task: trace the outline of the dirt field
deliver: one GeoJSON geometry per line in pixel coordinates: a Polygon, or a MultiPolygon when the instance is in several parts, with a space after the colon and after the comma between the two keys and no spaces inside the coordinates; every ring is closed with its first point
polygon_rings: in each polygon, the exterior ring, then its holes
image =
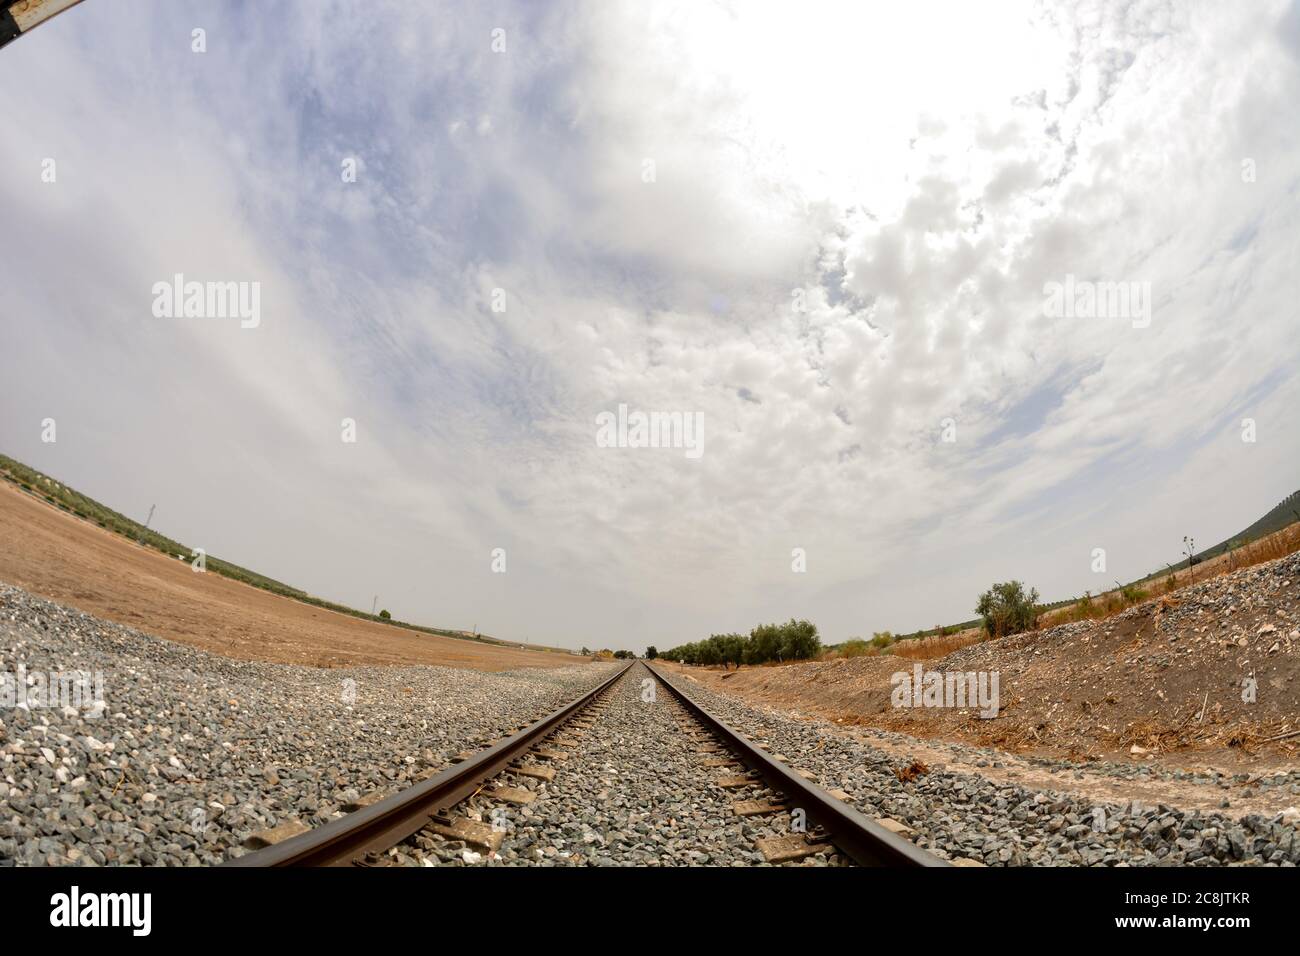
{"type": "Polygon", "coordinates": [[[584,663],[584,659],[556,653],[521,650],[421,633],[358,619],[284,598],[212,573],[196,573],[185,563],[140,546],[28,496],[5,481],[0,483],[0,579],[32,593],[145,632],[230,657],[326,667],[365,664],[430,664],[490,671],[584,663]]]}
{"type": "MultiPolygon", "coordinates": [[[[1263,791],[1255,781],[1271,773],[1295,768],[1293,761],[1265,759],[1254,761],[1236,754],[1198,754],[1199,761],[1144,757],[1142,762],[1196,771],[1247,772],[1251,777],[1226,791],[1214,784],[1152,778],[1120,777],[1086,768],[1072,773],[1054,773],[1031,758],[1035,756],[1059,757],[1048,748],[1023,755],[1003,750],[995,760],[987,759],[985,751],[977,749],[954,749],[949,743],[979,744],[978,740],[961,739],[958,735],[935,736],[926,734],[924,728],[911,728],[918,738],[894,738],[850,718],[837,718],[840,732],[896,756],[903,765],[918,760],[929,767],[984,777],[1002,784],[1016,784],[1038,789],[1064,791],[1102,803],[1121,803],[1135,799],[1147,805],[1165,804],[1208,813],[1222,810],[1224,797],[1230,797],[1234,816],[1255,812],[1270,817],[1294,804],[1295,796],[1281,787],[1263,791]]],[[[723,672],[662,662],[658,666],[670,669],[717,692],[728,692],[780,709],[784,716],[811,720],[816,716],[827,717],[832,711],[819,707],[808,707],[807,697],[800,701],[806,708],[799,712],[788,710],[793,697],[757,694],[730,686],[737,678],[722,682],[723,672]]]]}
{"type": "Polygon", "coordinates": [[[1073,623],[971,645],[925,662],[880,655],[725,671],[719,668],[678,668],[712,689],[783,709],[793,708],[826,717],[847,727],[872,727],[920,737],[993,747],[1007,752],[1083,760],[1145,761],[1193,768],[1213,764],[1236,771],[1295,766],[1300,742],[1300,666],[1300,554],[1207,580],[1137,606],[1106,620],[1073,623]],[[994,719],[981,719],[972,707],[898,707],[893,698],[895,673],[914,673],[916,668],[945,673],[999,674],[1000,706],[994,719]]]}

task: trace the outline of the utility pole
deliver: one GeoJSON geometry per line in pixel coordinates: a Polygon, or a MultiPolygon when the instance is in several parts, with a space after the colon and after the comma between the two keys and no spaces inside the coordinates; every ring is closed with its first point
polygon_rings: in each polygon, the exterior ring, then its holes
{"type": "Polygon", "coordinates": [[[377,595],[375,595],[372,604],[372,616],[374,616],[377,605],[377,595]]]}
{"type": "Polygon", "coordinates": [[[141,535],[138,537],[137,542],[139,545],[144,546],[144,536],[143,532],[148,530],[157,504],[151,504],[149,514],[143,527],[141,535]]]}

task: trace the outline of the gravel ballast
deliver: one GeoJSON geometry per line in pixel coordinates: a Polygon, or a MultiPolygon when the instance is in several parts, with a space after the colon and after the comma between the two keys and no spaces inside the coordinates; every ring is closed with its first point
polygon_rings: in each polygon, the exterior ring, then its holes
{"type": "MultiPolygon", "coordinates": [[[[450,764],[457,753],[486,745],[594,687],[623,665],[585,665],[495,674],[437,667],[366,667],[331,670],[225,659],[97,619],[0,583],[0,672],[30,691],[49,673],[81,672],[102,679],[103,697],[52,706],[6,702],[0,710],[0,865],[211,865],[242,854],[260,832],[317,826],[377,795],[388,795],[450,764]]],[[[668,679],[727,723],[814,776],[821,787],[843,789],[861,812],[899,828],[919,846],[947,859],[994,865],[1294,865],[1300,861],[1296,811],[1242,817],[1130,803],[1092,803],[1072,796],[942,769],[916,767],[820,720],[796,719],[708,691],[693,681],[661,670],[668,679]]],[[[763,862],[756,840],[789,831],[785,814],[740,818],[731,811],[734,799],[770,796],[760,789],[722,790],[699,741],[682,732],[682,708],[661,687],[647,700],[648,673],[637,663],[572,738],[550,781],[509,773],[497,782],[529,790],[537,798],[525,806],[504,806],[480,794],[457,810],[503,824],[502,848],[494,857],[422,832],[392,853],[393,862],[423,865],[753,865],[763,862]]],[[[833,849],[802,860],[801,865],[835,865],[847,862],[833,849]]]]}
{"type": "Polygon", "coordinates": [[[213,864],[243,853],[250,836],[276,827],[317,826],[377,792],[387,795],[448,764],[455,753],[487,744],[560,706],[609,676],[615,666],[594,664],[494,673],[429,666],[327,669],[231,660],[167,641],[52,603],[0,582],[0,672],[33,687],[46,673],[79,671],[102,676],[103,705],[0,707],[0,865],[213,864]]]}
{"type": "Polygon", "coordinates": [[[894,819],[911,829],[913,842],[941,857],[990,865],[1270,865],[1293,866],[1300,861],[1299,816],[1294,810],[1273,816],[1249,815],[1236,819],[1215,813],[1187,812],[1165,805],[1092,803],[1050,790],[1037,790],[935,768],[907,774],[908,764],[842,732],[825,720],[796,720],[705,689],[696,682],[662,670],[666,678],[717,717],[780,752],[797,755],[791,766],[811,772],[822,787],[847,791],[857,809],[869,817],[894,819]]]}
{"type": "MultiPolygon", "coordinates": [[[[500,851],[488,863],[508,865],[687,866],[766,865],[756,840],[790,833],[788,814],[739,817],[732,811],[734,801],[776,796],[761,786],[728,791],[717,786],[718,779],[744,770],[709,767],[706,761],[724,754],[699,752],[713,741],[639,662],[606,695],[604,706],[587,729],[565,731],[577,740],[565,759],[555,763],[556,777],[550,783],[508,773],[505,783],[537,793],[536,801],[525,806],[507,806],[479,796],[460,808],[482,822],[495,821],[504,831],[500,851]],[[683,724],[696,730],[699,737],[683,733],[683,724]]],[[[461,843],[421,833],[401,849],[399,863],[459,864],[482,861],[482,855],[461,843]]],[[[832,848],[800,860],[798,865],[839,865],[849,862],[832,848]]]]}

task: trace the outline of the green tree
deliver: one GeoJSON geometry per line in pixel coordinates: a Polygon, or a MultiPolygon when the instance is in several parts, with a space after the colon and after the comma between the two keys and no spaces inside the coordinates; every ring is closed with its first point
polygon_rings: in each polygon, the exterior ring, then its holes
{"type": "Polygon", "coordinates": [[[720,636],[720,645],[724,664],[739,667],[745,659],[749,639],[744,635],[737,633],[730,633],[720,636]]]}
{"type": "Polygon", "coordinates": [[[656,656],[690,665],[712,665],[721,664],[725,667],[816,658],[822,653],[823,648],[815,626],[809,621],[792,619],[784,624],[763,624],[757,626],[747,635],[737,633],[715,634],[706,639],[677,646],[664,651],[655,651],[656,656]]]}
{"type": "Polygon", "coordinates": [[[391,616],[390,612],[386,609],[382,609],[379,613],[380,618],[386,621],[391,620],[391,616]]]}
{"type": "Polygon", "coordinates": [[[1030,630],[1037,626],[1039,594],[1036,589],[1025,590],[1021,582],[1014,580],[995,584],[980,597],[976,612],[981,617],[985,631],[991,637],[995,638],[1030,630]]]}
{"type": "Polygon", "coordinates": [[[746,650],[745,663],[758,664],[782,660],[783,638],[781,625],[771,624],[757,626],[751,630],[746,650]]]}
{"type": "Polygon", "coordinates": [[[699,663],[707,666],[722,663],[722,648],[719,636],[714,635],[699,644],[698,657],[699,663]]]}
{"type": "Polygon", "coordinates": [[[808,621],[792,619],[781,627],[780,660],[806,660],[820,655],[822,647],[815,625],[808,621]]]}
{"type": "Polygon", "coordinates": [[[656,648],[653,644],[647,647],[645,654],[645,658],[649,660],[655,659],[659,656],[656,648]]]}

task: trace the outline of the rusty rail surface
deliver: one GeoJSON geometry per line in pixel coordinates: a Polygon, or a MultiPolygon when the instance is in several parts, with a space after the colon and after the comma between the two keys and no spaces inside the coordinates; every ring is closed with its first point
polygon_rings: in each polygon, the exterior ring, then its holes
{"type": "Polygon", "coordinates": [[[370,856],[388,850],[435,820],[439,812],[449,809],[478,790],[481,785],[503,771],[573,717],[593,703],[630,669],[631,663],[588,692],[517,733],[427,779],[370,806],[355,811],[280,843],[225,862],[222,866],[247,867],[328,866],[366,865],[370,856]]]}
{"type": "Polygon", "coordinates": [[[671,683],[647,662],[643,662],[658,681],[717,737],[721,738],[743,763],[757,773],[769,787],[784,794],[790,804],[805,811],[808,821],[824,830],[828,841],[838,847],[861,866],[947,867],[950,863],[921,849],[877,824],[852,807],[796,773],[789,767],[758,748],[671,683]]]}
{"type": "Polygon", "coordinates": [[[0,0],[0,48],[4,46],[57,15],[78,4],[82,0],[0,0]]]}

